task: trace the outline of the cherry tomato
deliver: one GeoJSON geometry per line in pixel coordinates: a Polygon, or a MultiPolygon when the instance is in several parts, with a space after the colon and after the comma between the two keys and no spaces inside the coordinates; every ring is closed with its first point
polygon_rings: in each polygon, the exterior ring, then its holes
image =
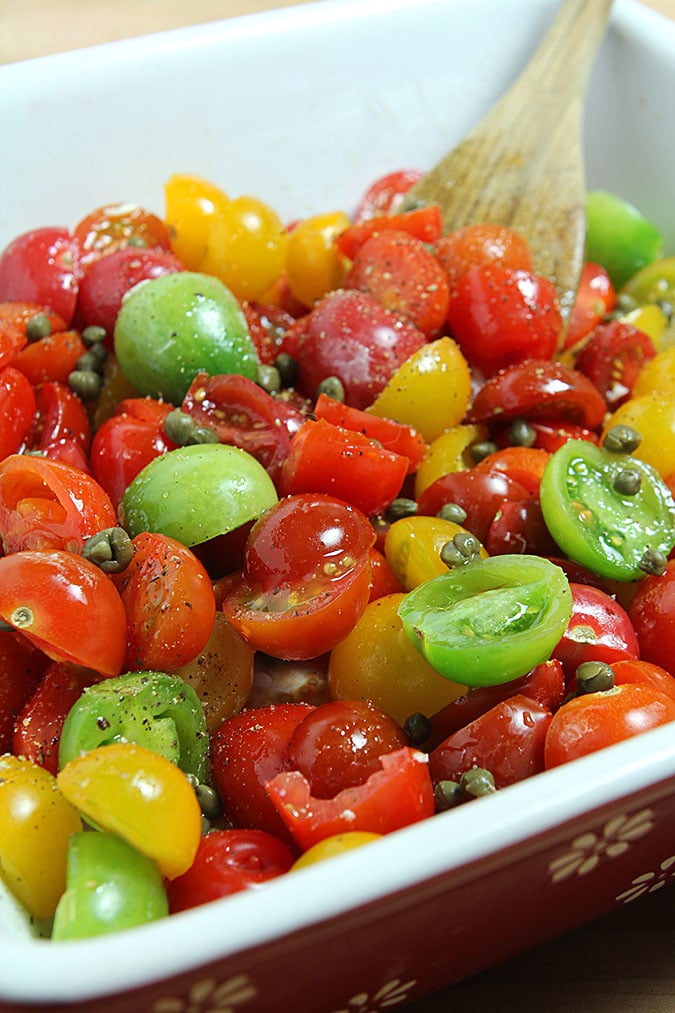
{"type": "Polygon", "coordinates": [[[564,348],[574,347],[599,324],[603,317],[613,309],[616,303],[616,292],[607,271],[600,265],[587,260],[583,266],[575,301],[564,339],[564,348]]]}
{"type": "Polygon", "coordinates": [[[91,426],[87,411],[79,397],[67,386],[58,382],[44,382],[35,389],[35,404],[36,414],[32,428],[26,439],[26,449],[39,450],[48,456],[73,442],[77,444],[85,454],[89,451],[91,440],[91,426]]]}
{"type": "Polygon", "coordinates": [[[428,451],[415,476],[414,489],[415,495],[418,500],[426,488],[436,480],[449,473],[469,469],[473,465],[472,454],[473,447],[489,439],[489,431],[485,425],[460,424],[444,431],[429,444],[428,451]]]}
{"type": "Polygon", "coordinates": [[[551,454],[543,449],[532,447],[513,446],[502,448],[482,458],[475,467],[476,471],[486,471],[490,473],[499,473],[516,482],[526,490],[531,496],[538,496],[540,491],[541,479],[551,454]]]}
{"type": "Polygon", "coordinates": [[[49,662],[45,655],[19,634],[9,631],[0,631],[0,754],[10,751],[14,726],[18,715],[38,684],[49,662]]]}
{"type": "Polygon", "coordinates": [[[648,685],[675,700],[675,677],[663,668],[643,659],[622,659],[612,663],[616,686],[626,683],[637,683],[641,685],[648,685]]]}
{"type": "Polygon", "coordinates": [[[193,864],[186,872],[169,883],[167,890],[170,912],[175,913],[248,889],[254,889],[290,870],[296,855],[283,841],[261,830],[237,829],[212,830],[201,839],[193,864]]]}
{"type": "Polygon", "coordinates": [[[409,458],[408,473],[416,472],[426,453],[426,444],[424,438],[418,434],[414,428],[397,422],[392,419],[379,417],[371,412],[365,412],[347,405],[321,392],[314,405],[314,416],[318,419],[324,419],[332,424],[355,432],[359,432],[381,444],[385,449],[409,458]]]}
{"type": "MultiPolygon", "coordinates": [[[[398,519],[392,523],[386,535],[384,547],[385,555],[400,582],[406,590],[410,590],[433,578],[447,573],[448,568],[441,556],[442,548],[458,535],[466,535],[468,530],[455,522],[434,516],[415,515],[398,519]]],[[[485,557],[487,553],[483,547],[479,545],[478,550],[481,557],[485,557]]]]}
{"type": "Polygon", "coordinates": [[[76,554],[64,551],[28,550],[12,553],[0,559],[0,618],[19,631],[53,660],[73,663],[106,675],[116,675],[121,671],[126,647],[126,616],[122,602],[110,578],[89,561],[76,554]]]}
{"type": "Polygon", "coordinates": [[[500,370],[530,358],[549,359],[556,351],[562,335],[562,320],[555,288],[549,280],[528,271],[514,271],[497,264],[472,268],[458,282],[450,298],[448,317],[451,332],[470,363],[488,377],[500,370]]]}
{"type": "Polygon", "coordinates": [[[420,585],[406,596],[398,609],[407,635],[430,664],[445,677],[470,685],[487,685],[509,681],[523,675],[537,664],[547,659],[559,641],[572,615],[572,597],[567,579],[560,568],[540,557],[522,554],[498,556],[477,561],[420,585]]]}
{"type": "Polygon", "coordinates": [[[253,301],[243,300],[241,304],[259,360],[262,364],[272,365],[281,350],[286,333],[295,321],[293,316],[280,307],[272,304],[253,301]]]}
{"type": "Polygon", "coordinates": [[[633,453],[633,458],[638,458],[655,468],[664,479],[675,472],[675,441],[672,436],[675,431],[675,399],[658,393],[653,393],[631,398],[616,409],[605,421],[603,432],[618,425],[626,425],[636,430],[641,436],[640,444],[633,453]]]}
{"type": "Polygon", "coordinates": [[[71,322],[75,311],[81,268],[79,260],[79,244],[67,229],[59,227],[45,227],[30,231],[19,236],[10,243],[0,255],[0,300],[30,302],[46,308],[55,313],[67,324],[71,322]]]}
{"type": "Polygon", "coordinates": [[[413,712],[433,714],[465,691],[464,686],[443,677],[418,652],[406,635],[397,610],[405,595],[399,592],[384,596],[370,603],[352,629],[331,651],[328,670],[328,684],[331,696],[336,699],[370,701],[401,726],[413,712]]]}
{"type": "Polygon", "coordinates": [[[201,811],[193,787],[182,770],[159,754],[132,743],[120,742],[99,747],[76,757],[62,768],[57,778],[57,784],[65,798],[87,819],[103,830],[116,834],[154,861],[163,876],[172,879],[184,873],[193,862],[201,836],[201,811]]]}
{"type": "Polygon", "coordinates": [[[550,533],[545,522],[539,498],[528,497],[521,499],[507,501],[497,513],[490,526],[485,544],[486,553],[491,556],[517,553],[532,554],[551,557],[557,550],[557,546],[550,533]]]}
{"type": "Polygon", "coordinates": [[[344,789],[362,784],[371,774],[380,770],[379,757],[408,745],[408,740],[399,724],[368,701],[354,701],[336,700],[321,705],[306,715],[293,731],[287,747],[288,769],[298,770],[308,779],[313,796],[321,798],[331,798],[344,789]]]}
{"type": "Polygon", "coordinates": [[[663,240],[657,228],[635,207],[615,194],[602,190],[593,190],[586,194],[586,252],[588,259],[602,264],[610,276],[614,285],[618,288],[645,265],[649,264],[657,258],[662,250],[663,240]]]}
{"type": "Polygon", "coordinates": [[[319,493],[286,497],[260,518],[251,530],[246,546],[243,573],[235,577],[223,601],[223,610],[231,623],[251,646],[280,659],[309,659],[324,653],[348,633],[368,602],[370,589],[369,549],[375,542],[374,530],[363,515],[342,501],[319,493]]]}
{"type": "Polygon", "coordinates": [[[15,362],[16,367],[21,370],[29,381],[34,385],[50,381],[55,381],[66,384],[69,376],[76,368],[78,360],[88,349],[77,330],[67,330],[53,333],[27,345],[17,356],[15,362]]]}
{"type": "Polygon", "coordinates": [[[575,368],[588,377],[604,397],[609,410],[616,408],[630,397],[636,379],[643,366],[656,356],[656,348],[651,338],[630,324],[617,320],[595,326],[575,360],[575,368]]]}
{"type": "Polygon", "coordinates": [[[50,918],[66,886],[66,857],[69,838],[83,827],[76,810],[62,794],[53,775],[26,759],[9,755],[0,756],[0,820],[3,826],[0,841],[0,864],[4,880],[19,900],[35,918],[50,918]]]}
{"type": "Polygon", "coordinates": [[[311,306],[328,292],[340,288],[344,282],[347,268],[343,257],[335,243],[336,238],[349,226],[349,219],[344,212],[337,211],[310,217],[298,223],[292,230],[289,237],[285,266],[288,285],[294,297],[307,306],[311,306]]]}
{"type": "Polygon", "coordinates": [[[449,293],[446,277],[441,266],[422,240],[403,232],[388,229],[371,236],[357,251],[344,283],[346,289],[355,289],[370,294],[395,315],[412,323],[429,339],[437,337],[444,325],[448,309],[449,293]]]}
{"type": "Polygon", "coordinates": [[[299,322],[299,387],[308,396],[314,398],[319,384],[328,377],[337,376],[344,386],[346,404],[363,409],[373,402],[398,367],[413,353],[425,344],[425,336],[412,324],[402,322],[370,295],[356,291],[339,290],[325,296],[308,315],[299,322]]]}
{"type": "Polygon", "coordinates": [[[438,240],[435,247],[435,254],[446,275],[452,293],[460,281],[473,267],[499,265],[513,271],[521,270],[529,272],[533,270],[532,257],[526,240],[518,233],[502,225],[494,223],[480,223],[466,226],[450,232],[438,240]]]}
{"type": "Polygon", "coordinates": [[[324,839],[307,849],[294,863],[290,871],[296,871],[314,864],[339,855],[380,839],[383,835],[365,831],[347,831],[324,839]]]}
{"type": "Polygon", "coordinates": [[[178,257],[188,270],[197,271],[201,269],[210,240],[210,231],[215,221],[223,214],[229,203],[229,199],[223,191],[212,183],[192,174],[176,173],[171,176],[164,185],[166,210],[165,217],[173,253],[178,257]]]}
{"type": "Polygon", "coordinates": [[[137,205],[119,202],[97,208],[84,217],[75,227],[74,236],[81,250],[80,263],[86,269],[99,259],[116,251],[130,246],[134,248],[160,248],[168,251],[170,247],[168,230],[162,221],[151,212],[137,205]]]}
{"type": "Polygon", "coordinates": [[[396,210],[401,203],[406,193],[424,174],[418,170],[405,169],[388,173],[378,178],[371,183],[361,198],[355,212],[354,217],[355,222],[367,220],[377,215],[388,214],[396,210]]]}
{"type": "Polygon", "coordinates": [[[78,311],[85,326],[99,326],[105,329],[111,348],[115,324],[124,297],[134,286],[142,281],[185,270],[183,264],[171,253],[164,248],[140,249],[133,245],[119,248],[90,264],[80,284],[78,299],[78,311]]]}
{"type": "Polygon", "coordinates": [[[531,419],[556,417],[582,425],[590,429],[597,429],[605,419],[606,407],[604,399],[592,382],[582,374],[561,363],[537,358],[532,358],[504,369],[492,376],[478,392],[467,414],[467,422],[482,422],[497,420],[501,422],[519,417],[531,419]]]}
{"type": "Polygon", "coordinates": [[[216,609],[214,592],[207,573],[203,565],[190,549],[174,539],[158,533],[141,532],[133,540],[133,558],[123,572],[112,576],[125,608],[128,622],[128,639],[125,664],[131,670],[154,669],[164,672],[171,672],[194,659],[206,645],[212,631],[216,609]]]}
{"type": "Polygon", "coordinates": [[[429,768],[434,784],[444,780],[459,781],[462,775],[474,767],[486,768],[493,776],[498,789],[544,771],[544,750],[547,733],[553,718],[548,708],[524,695],[516,694],[499,703],[461,729],[453,733],[432,751],[429,760],[429,768]]]}
{"type": "Polygon", "coordinates": [[[239,827],[254,828],[268,832],[288,843],[293,839],[266,793],[265,784],[287,766],[286,746],[295,728],[312,709],[308,703],[284,703],[242,712],[225,720],[211,738],[211,756],[213,784],[221,796],[228,817],[239,827]]]}
{"type": "Polygon", "coordinates": [[[636,633],[640,649],[640,657],[644,660],[660,666],[671,672],[675,657],[675,561],[669,561],[664,574],[657,576],[646,576],[639,582],[636,592],[628,609],[629,616],[636,633]]]}
{"type": "Polygon", "coordinates": [[[531,498],[531,494],[526,488],[504,471],[492,469],[487,465],[482,468],[451,472],[438,478],[423,490],[418,500],[418,513],[428,515],[435,515],[446,504],[458,504],[466,513],[465,528],[473,533],[480,542],[485,542],[496,514],[507,502],[518,501],[531,498]]]}
{"type": "Polygon", "coordinates": [[[116,525],[115,511],[109,497],[93,478],[78,469],[59,461],[36,456],[14,454],[0,462],[0,535],[5,553],[12,553],[25,549],[65,549],[78,552],[87,539],[101,530],[116,525]]]}
{"type": "Polygon", "coordinates": [[[429,204],[422,207],[402,211],[397,214],[389,213],[379,214],[364,220],[357,220],[336,237],[335,244],[345,257],[353,260],[367,241],[373,237],[387,231],[395,231],[416,238],[426,244],[431,244],[437,241],[442,234],[443,225],[441,207],[436,204],[429,204]]]}
{"type": "Polygon", "coordinates": [[[261,200],[248,196],[240,196],[226,203],[214,217],[209,230],[207,247],[199,272],[219,278],[238,299],[260,299],[275,281],[284,267],[287,255],[289,235],[275,211],[261,200]]]}
{"type": "Polygon", "coordinates": [[[566,421],[542,419],[529,419],[529,424],[535,436],[534,449],[540,449],[552,453],[570,439],[584,439],[596,444],[600,442],[599,434],[582,426],[566,421]]]}
{"type": "Polygon", "coordinates": [[[21,371],[11,366],[6,366],[0,373],[0,461],[17,453],[30,430],[34,420],[36,408],[35,394],[30,382],[21,371]]]}
{"type": "Polygon", "coordinates": [[[547,770],[675,720],[675,700],[650,686],[625,683],[604,692],[587,693],[573,698],[563,705],[554,716],[546,738],[545,751],[545,763],[547,770]]]}
{"type": "Polygon", "coordinates": [[[559,659],[563,665],[568,678],[572,677],[578,666],[587,661],[600,661],[612,665],[621,659],[635,659],[640,655],[636,635],[626,610],[616,601],[603,591],[589,585],[570,582],[573,599],[573,611],[568,626],[553,653],[553,657],[559,659]]]}

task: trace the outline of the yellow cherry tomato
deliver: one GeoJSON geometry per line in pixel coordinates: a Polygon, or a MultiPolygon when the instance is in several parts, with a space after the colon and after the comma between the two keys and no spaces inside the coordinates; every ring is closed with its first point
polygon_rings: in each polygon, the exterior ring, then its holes
{"type": "Polygon", "coordinates": [[[350,831],[325,838],[309,848],[290,868],[291,872],[301,869],[360,847],[377,840],[381,839],[383,835],[365,831],[350,831]]]}
{"type": "Polygon", "coordinates": [[[7,754],[0,757],[0,877],[34,918],[43,919],[52,917],[66,885],[67,852],[70,835],[83,830],[79,813],[59,790],[56,779],[50,772],[26,759],[7,754]]]}
{"type": "Polygon", "coordinates": [[[471,375],[468,363],[456,342],[448,337],[443,337],[424,346],[407,359],[399,368],[368,410],[375,415],[387,417],[414,427],[429,442],[434,440],[447,429],[458,425],[465,415],[471,396],[471,375]]]}
{"type": "Polygon", "coordinates": [[[464,470],[473,464],[469,452],[472,445],[488,440],[488,430],[483,424],[462,424],[453,427],[436,438],[429,446],[427,453],[416,474],[414,490],[416,498],[436,480],[446,474],[464,470]]]}
{"type": "Polygon", "coordinates": [[[604,431],[618,424],[630,426],[641,434],[641,443],[634,452],[634,456],[650,464],[665,478],[675,473],[675,399],[657,392],[632,398],[620,406],[605,423],[604,431]]]}
{"type": "Polygon", "coordinates": [[[632,397],[641,397],[647,395],[656,395],[668,398],[675,399],[675,346],[670,347],[659,353],[642,367],[632,387],[632,397]]]}
{"type": "Polygon", "coordinates": [[[194,789],[183,772],[170,761],[146,748],[129,743],[116,743],[99,747],[77,757],[64,766],[56,779],[63,794],[87,820],[104,830],[117,834],[138,850],[155,861],[162,875],[172,879],[187,871],[194,859],[201,835],[201,812],[194,789]]]}
{"type": "MultiPolygon", "coordinates": [[[[675,256],[670,256],[651,262],[638,271],[624,284],[619,293],[620,296],[627,296],[639,305],[664,303],[672,306],[675,302],[675,256]]],[[[675,320],[671,320],[666,326],[659,336],[657,346],[660,350],[675,343],[675,320]]]]}
{"type": "MultiPolygon", "coordinates": [[[[469,534],[468,530],[457,523],[434,516],[415,515],[402,518],[394,522],[387,532],[384,549],[385,556],[401,585],[407,590],[411,590],[420,584],[435,577],[448,572],[448,568],[441,558],[441,549],[459,533],[469,534]]],[[[480,552],[482,559],[487,556],[486,550],[481,546],[480,552]]]]}
{"type": "Polygon", "coordinates": [[[165,222],[169,230],[172,251],[190,271],[200,271],[208,248],[210,231],[214,222],[223,215],[230,202],[226,194],[215,185],[195,175],[179,173],[171,176],[165,184],[165,222]]]}
{"type": "Polygon", "coordinates": [[[207,252],[200,267],[203,272],[216,276],[227,286],[238,299],[254,300],[259,298],[277,279],[285,265],[288,242],[288,233],[275,211],[261,200],[248,196],[241,196],[229,202],[220,215],[213,219],[209,233],[207,252]]]}
{"type": "Polygon", "coordinates": [[[668,319],[662,308],[657,303],[646,303],[624,314],[620,319],[630,324],[649,336],[659,350],[668,325],[668,319]]]}
{"type": "Polygon", "coordinates": [[[328,669],[328,686],[332,699],[368,700],[402,725],[412,713],[419,712],[430,716],[466,691],[465,687],[444,678],[429,665],[407,636],[397,613],[398,606],[406,595],[395,593],[377,599],[369,604],[352,630],[331,652],[328,669]]]}
{"type": "Polygon", "coordinates": [[[347,266],[345,259],[335,245],[335,238],[350,225],[350,219],[343,211],[336,211],[310,217],[298,223],[289,236],[286,266],[288,284],[294,297],[306,306],[310,306],[328,292],[341,287],[346,276],[347,266]]]}

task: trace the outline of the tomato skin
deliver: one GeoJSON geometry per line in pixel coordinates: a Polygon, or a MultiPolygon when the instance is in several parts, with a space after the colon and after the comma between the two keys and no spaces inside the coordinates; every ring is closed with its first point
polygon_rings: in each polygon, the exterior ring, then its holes
{"type": "Polygon", "coordinates": [[[532,258],[527,242],[521,235],[502,225],[491,223],[480,223],[467,226],[454,230],[440,238],[436,244],[435,253],[448,279],[450,289],[453,293],[460,280],[474,267],[483,266],[499,265],[510,270],[519,270],[531,272],[533,268],[532,258]]]}
{"type": "MultiPolygon", "coordinates": [[[[0,317],[0,370],[8,366],[13,364],[18,354],[27,344],[27,337],[10,321],[0,317]]],[[[2,304],[8,307],[11,303],[2,304]]]]}
{"type": "Polygon", "coordinates": [[[448,320],[452,334],[471,364],[487,377],[499,370],[528,358],[549,359],[557,349],[562,332],[562,320],[555,288],[549,280],[528,271],[513,271],[498,264],[472,268],[458,282],[449,301],[448,320]]]}
{"type": "Polygon", "coordinates": [[[603,396],[610,412],[630,398],[633,386],[642,367],[656,356],[656,348],[651,338],[631,324],[618,320],[598,324],[590,334],[576,358],[575,368],[590,379],[603,396]]]}
{"type": "Polygon", "coordinates": [[[587,661],[600,661],[612,665],[615,661],[639,658],[639,648],[636,635],[626,610],[616,601],[603,591],[590,585],[570,582],[573,600],[573,613],[566,630],[552,655],[561,661],[568,679],[572,678],[578,666],[587,661]]]}
{"type": "Polygon", "coordinates": [[[675,700],[650,686],[625,683],[605,692],[590,693],[575,697],[563,705],[554,716],[546,738],[545,753],[545,769],[550,769],[675,720],[675,700]]]}
{"type": "Polygon", "coordinates": [[[650,662],[639,659],[623,659],[612,663],[616,686],[626,683],[636,683],[650,686],[675,700],[675,677],[663,668],[650,662]]]}
{"type": "Polygon", "coordinates": [[[27,435],[26,448],[33,450],[39,450],[49,456],[52,449],[65,446],[74,441],[86,455],[90,447],[91,439],[91,427],[88,414],[80,398],[66,385],[53,381],[42,383],[34,389],[35,396],[36,414],[31,432],[27,435]]]}
{"type": "Polygon", "coordinates": [[[108,336],[108,342],[111,348],[115,322],[125,295],[129,290],[142,281],[167,274],[185,270],[184,265],[171,253],[164,248],[142,249],[127,246],[118,248],[90,264],[79,286],[78,310],[84,326],[102,326],[108,336]]]}
{"type": "Polygon", "coordinates": [[[542,449],[552,454],[564,443],[572,439],[585,439],[597,445],[600,441],[599,435],[586,427],[563,421],[542,419],[534,420],[530,419],[529,422],[535,434],[535,441],[533,445],[534,449],[542,449]]]}
{"type": "Polygon", "coordinates": [[[427,244],[435,243],[442,234],[442,215],[439,204],[431,204],[420,208],[413,209],[396,214],[391,213],[379,214],[361,221],[357,221],[338,235],[335,241],[335,245],[345,257],[354,261],[362,248],[372,237],[380,235],[386,231],[395,231],[420,240],[427,244]]]}
{"type": "Polygon", "coordinates": [[[42,307],[47,307],[63,319],[67,325],[71,322],[75,311],[81,267],[79,261],[79,244],[67,229],[59,227],[45,227],[29,231],[15,238],[0,255],[0,300],[32,302],[42,307]]]}
{"type": "Polygon", "coordinates": [[[11,750],[18,756],[24,756],[54,775],[58,774],[58,756],[61,733],[66,716],[84,688],[101,678],[96,673],[61,663],[52,662],[18,716],[15,724],[11,750]]]}
{"type": "Polygon", "coordinates": [[[308,780],[312,794],[319,798],[331,798],[346,788],[352,788],[366,781],[370,775],[380,770],[380,756],[408,745],[407,737],[397,723],[367,701],[332,701],[321,705],[306,716],[294,730],[287,747],[288,769],[300,771],[308,780]]]}
{"type": "Polygon", "coordinates": [[[507,501],[497,513],[492,521],[485,543],[486,550],[489,555],[518,554],[534,554],[542,556],[550,556],[557,551],[557,546],[550,534],[546,525],[538,498],[529,497],[523,499],[507,501]]]}
{"type": "Polygon", "coordinates": [[[0,373],[0,461],[16,453],[29,432],[33,423],[36,408],[35,395],[32,385],[21,371],[12,366],[7,366],[0,373]]]}
{"type": "Polygon", "coordinates": [[[117,675],[121,671],[126,647],[126,616],[122,602],[111,580],[93,564],[75,553],[58,550],[24,550],[0,558],[0,618],[14,627],[53,660],[73,663],[106,675],[117,675]],[[83,637],[83,631],[96,631],[96,636],[83,637]]]}
{"type": "Polygon", "coordinates": [[[413,324],[430,340],[438,336],[443,328],[448,310],[449,291],[445,273],[438,262],[422,240],[395,229],[386,229],[373,235],[357,250],[343,287],[369,293],[390,311],[413,324]]]}
{"type": "Polygon", "coordinates": [[[264,785],[287,766],[287,744],[295,728],[313,708],[304,702],[272,705],[243,712],[225,720],[211,737],[211,758],[213,783],[222,798],[226,813],[236,826],[257,829],[271,833],[287,843],[293,842],[284,823],[267,795],[264,785]]]}
{"type": "Polygon", "coordinates": [[[0,631],[0,728],[0,755],[10,751],[15,722],[20,711],[24,706],[37,686],[50,660],[18,633],[10,631],[0,631]]]}
{"type": "Polygon", "coordinates": [[[388,173],[374,180],[362,196],[354,213],[354,221],[358,223],[372,218],[378,215],[393,213],[401,203],[405,195],[412,186],[421,179],[423,174],[420,170],[410,169],[404,169],[388,173]]]}
{"type": "Polygon", "coordinates": [[[115,510],[107,494],[97,482],[87,474],[60,461],[34,456],[15,454],[0,462],[0,535],[5,553],[12,553],[26,549],[65,549],[78,552],[88,538],[104,528],[116,526],[115,510]]]}
{"type": "Polygon", "coordinates": [[[369,550],[369,556],[371,576],[371,588],[369,601],[371,602],[387,595],[395,593],[402,593],[404,589],[392,567],[382,552],[374,547],[369,550]]]}
{"type": "Polygon", "coordinates": [[[322,493],[342,499],[366,514],[373,515],[382,512],[398,495],[409,468],[409,458],[388,450],[372,439],[362,433],[342,428],[320,418],[315,421],[307,419],[294,437],[282,466],[278,486],[281,495],[294,495],[310,492],[322,493]]]}
{"type": "Polygon", "coordinates": [[[598,429],[605,418],[606,405],[603,397],[591,381],[582,374],[561,363],[539,358],[530,358],[500,371],[492,376],[478,392],[467,414],[467,422],[505,421],[518,417],[531,419],[556,417],[579,424],[589,429],[598,429]]]}
{"type": "Polygon", "coordinates": [[[616,304],[616,293],[610,277],[604,267],[591,261],[586,261],[583,266],[578,289],[575,301],[564,339],[564,349],[574,346],[593,330],[603,317],[613,309],[616,304]]]}
{"type": "Polygon", "coordinates": [[[640,657],[644,660],[660,666],[668,671],[672,669],[675,649],[675,561],[671,560],[667,565],[665,573],[659,576],[646,576],[639,582],[636,592],[628,609],[628,613],[636,633],[640,649],[640,657]]]}
{"type": "Polygon", "coordinates": [[[492,772],[497,789],[527,778],[544,770],[544,743],[553,716],[547,707],[521,694],[517,694],[502,701],[444,740],[430,753],[429,768],[434,785],[443,780],[459,781],[463,773],[474,767],[482,767],[492,772]]]}
{"type": "Polygon", "coordinates": [[[418,499],[418,513],[433,516],[446,504],[455,503],[462,507],[467,515],[464,525],[481,543],[485,542],[496,514],[508,502],[530,498],[528,490],[505,472],[490,469],[486,466],[482,469],[470,469],[449,473],[436,480],[422,492],[418,499]]]}
{"type": "Polygon", "coordinates": [[[192,551],[176,540],[162,534],[142,532],[133,539],[134,554],[130,564],[121,574],[111,576],[125,607],[128,621],[128,639],[125,664],[129,670],[155,670],[170,672],[193,660],[206,645],[212,630],[216,611],[215,596],[206,569],[192,551]]]}
{"type": "Polygon", "coordinates": [[[71,372],[75,370],[78,359],[88,350],[77,330],[67,330],[54,333],[29,344],[20,352],[16,359],[16,367],[21,370],[30,382],[35,385],[49,381],[56,381],[66,384],[71,372]]]}
{"type": "Polygon", "coordinates": [[[144,248],[159,248],[168,251],[170,247],[169,234],[166,226],[156,215],[137,205],[118,202],[94,209],[77,224],[74,230],[74,236],[81,250],[80,261],[83,268],[88,268],[99,259],[132,244],[137,251],[139,242],[144,248]]]}
{"type": "Polygon", "coordinates": [[[170,912],[175,913],[248,889],[255,889],[271,879],[288,872],[295,859],[295,854],[285,843],[260,829],[231,829],[213,830],[201,839],[194,862],[188,871],[168,884],[167,890],[170,912]]]}
{"type": "Polygon", "coordinates": [[[309,314],[295,325],[297,329],[299,368],[298,386],[308,397],[315,398],[319,383],[331,376],[338,376],[344,386],[346,403],[354,407],[364,409],[373,402],[398,367],[414,352],[420,349],[426,342],[424,334],[412,324],[401,321],[370,295],[352,290],[338,290],[324,297],[309,314]]]}
{"type": "Polygon", "coordinates": [[[408,458],[408,474],[414,473],[422,462],[426,453],[426,441],[413,427],[351,407],[321,392],[314,405],[314,416],[318,419],[324,419],[334,425],[360,433],[375,440],[388,450],[408,458]]]}
{"type": "Polygon", "coordinates": [[[278,774],[266,784],[266,791],[299,847],[304,851],[321,840],[348,830],[364,831],[385,834],[429,817],[434,813],[433,789],[425,754],[408,747],[381,756],[381,769],[371,775],[365,783],[352,788],[346,788],[331,799],[315,798],[311,793],[308,781],[299,771],[286,771],[278,774]]]}
{"type": "Polygon", "coordinates": [[[295,321],[294,317],[279,306],[253,301],[244,300],[241,304],[260,363],[271,365],[281,350],[285,334],[295,321]]]}
{"type": "Polygon", "coordinates": [[[474,471],[498,472],[515,481],[525,488],[531,495],[538,496],[542,477],[550,456],[548,451],[533,447],[512,446],[500,449],[484,458],[475,466],[474,471]]]}

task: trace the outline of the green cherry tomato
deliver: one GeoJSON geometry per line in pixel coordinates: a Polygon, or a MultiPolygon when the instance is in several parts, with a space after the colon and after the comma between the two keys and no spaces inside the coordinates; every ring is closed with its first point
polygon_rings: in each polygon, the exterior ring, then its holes
{"type": "Polygon", "coordinates": [[[636,272],[659,257],[663,248],[663,238],[659,231],[634,207],[614,194],[600,190],[588,192],[586,199],[587,232],[586,237],[586,259],[601,264],[607,271],[615,287],[619,288],[636,272]]]}
{"type": "Polygon", "coordinates": [[[540,501],[545,522],[553,538],[568,557],[600,576],[624,582],[636,580],[645,574],[645,557],[661,552],[666,558],[675,544],[675,507],[670,491],[654,468],[642,460],[624,453],[612,453],[585,440],[571,440],[555,451],[545,467],[540,488],[540,501]]]}
{"type": "Polygon", "coordinates": [[[398,610],[406,634],[431,666],[444,677],[471,687],[501,684],[518,678],[549,657],[562,636],[572,614],[572,596],[567,579],[561,568],[542,557],[523,554],[504,555],[480,560],[423,583],[405,596],[398,610]]]}
{"type": "Polygon", "coordinates": [[[124,300],[115,325],[114,344],[117,360],[124,375],[141,394],[163,398],[176,405],[180,405],[196,373],[204,371],[211,375],[234,373],[256,380],[259,362],[242,309],[230,290],[215,277],[193,272],[179,272],[143,282],[131,290],[124,300]]]}
{"type": "Polygon", "coordinates": [[[141,471],[127,488],[120,503],[119,513],[120,521],[132,538],[144,531],[162,533],[190,547],[231,531],[258,517],[277,502],[278,497],[272,480],[259,462],[246,452],[236,447],[222,444],[204,444],[181,447],[156,458],[141,471]]]}
{"type": "Polygon", "coordinates": [[[208,774],[208,737],[203,706],[192,687],[179,677],[155,671],[131,672],[87,686],[68,714],[62,730],[59,748],[59,764],[61,768],[81,753],[115,742],[131,742],[155,751],[201,781],[206,781],[208,774]]]}
{"type": "Polygon", "coordinates": [[[117,835],[103,832],[83,832],[72,834],[68,846],[66,891],[59,900],[54,919],[52,939],[59,941],[94,937],[141,925],[168,915],[168,901],[162,878],[155,863],[117,835]]]}

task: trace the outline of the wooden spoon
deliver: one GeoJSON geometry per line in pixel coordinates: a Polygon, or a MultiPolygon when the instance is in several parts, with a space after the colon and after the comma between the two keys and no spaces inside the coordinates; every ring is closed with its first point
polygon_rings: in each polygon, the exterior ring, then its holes
{"type": "Polygon", "coordinates": [[[582,123],[586,88],[593,60],[603,36],[612,0],[565,0],[541,45],[516,81],[465,139],[412,188],[405,203],[409,206],[419,200],[441,204],[446,232],[474,223],[489,222],[504,224],[523,234],[530,244],[535,270],[555,282],[565,320],[569,318],[583,264],[585,233],[585,178],[582,145],[582,123]]]}

